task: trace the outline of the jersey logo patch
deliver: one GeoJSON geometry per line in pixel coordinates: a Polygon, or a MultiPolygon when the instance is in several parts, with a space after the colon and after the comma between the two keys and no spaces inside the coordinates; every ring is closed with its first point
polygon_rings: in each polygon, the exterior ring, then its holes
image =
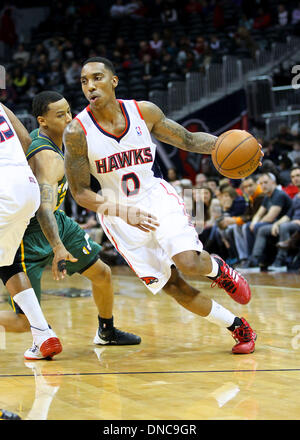
{"type": "Polygon", "coordinates": [[[142,134],[142,131],[140,127],[141,126],[139,126],[135,127],[135,128],[138,135],[139,136],[143,135],[142,134]]]}
{"type": "Polygon", "coordinates": [[[141,281],[142,279],[146,285],[150,285],[159,281],[156,277],[148,276],[146,277],[141,277],[141,281]]]}

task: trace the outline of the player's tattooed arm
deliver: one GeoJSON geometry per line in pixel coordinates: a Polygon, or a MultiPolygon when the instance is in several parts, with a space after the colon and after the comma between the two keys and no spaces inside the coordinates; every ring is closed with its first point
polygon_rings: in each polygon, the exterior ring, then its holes
{"type": "Polygon", "coordinates": [[[64,132],[65,158],[64,162],[65,166],[65,171],[71,193],[77,203],[84,208],[97,212],[99,211],[99,206],[104,203],[105,199],[91,190],[90,185],[90,172],[89,161],[87,153],[87,143],[85,134],[79,123],[74,119],[66,128],[64,132]]]}
{"type": "Polygon", "coordinates": [[[149,129],[156,138],[160,141],[169,144],[186,151],[205,154],[211,154],[213,148],[214,148],[217,137],[204,132],[200,132],[192,133],[176,122],[167,118],[161,110],[155,104],[144,101],[139,103],[139,107],[149,129]]]}
{"type": "Polygon", "coordinates": [[[63,161],[57,153],[47,150],[39,152],[30,159],[29,163],[34,173],[39,184],[41,201],[40,206],[36,214],[42,230],[50,245],[54,248],[62,244],[59,236],[57,224],[54,212],[56,206],[58,189],[58,181],[62,178],[64,169],[63,168],[63,161]]]}

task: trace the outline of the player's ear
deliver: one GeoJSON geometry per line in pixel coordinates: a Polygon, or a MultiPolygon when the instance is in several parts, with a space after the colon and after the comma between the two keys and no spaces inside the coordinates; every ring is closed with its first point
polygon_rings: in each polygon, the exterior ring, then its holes
{"type": "Polygon", "coordinates": [[[42,128],[47,128],[47,124],[45,118],[42,116],[38,116],[37,119],[39,126],[44,127],[42,128]]]}
{"type": "Polygon", "coordinates": [[[118,85],[119,79],[115,74],[112,78],[112,83],[114,90],[118,85]]]}

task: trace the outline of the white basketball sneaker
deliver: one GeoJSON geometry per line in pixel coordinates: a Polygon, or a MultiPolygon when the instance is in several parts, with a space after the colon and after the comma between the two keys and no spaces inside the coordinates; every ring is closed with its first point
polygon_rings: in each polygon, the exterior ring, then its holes
{"type": "Polygon", "coordinates": [[[54,356],[58,354],[62,351],[62,346],[59,340],[56,335],[52,329],[49,329],[42,331],[34,329],[33,334],[33,338],[34,338],[32,347],[27,350],[24,354],[25,359],[29,360],[33,360],[50,359],[54,356]]]}

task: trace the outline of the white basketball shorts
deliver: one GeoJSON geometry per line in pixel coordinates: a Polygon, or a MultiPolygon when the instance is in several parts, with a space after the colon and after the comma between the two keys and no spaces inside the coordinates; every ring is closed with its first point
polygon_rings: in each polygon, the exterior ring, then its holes
{"type": "Polygon", "coordinates": [[[38,208],[40,203],[40,195],[39,186],[29,166],[26,165],[1,167],[0,163],[0,266],[12,265],[17,250],[21,243],[25,231],[30,219],[34,215],[38,208]]]}
{"type": "Polygon", "coordinates": [[[203,244],[198,240],[198,235],[186,212],[183,200],[178,195],[174,188],[164,180],[159,180],[159,183],[148,191],[146,197],[136,204],[139,208],[143,209],[157,217],[160,225],[155,231],[147,233],[127,224],[125,221],[118,217],[98,215],[98,218],[106,235],[115,247],[135,273],[154,294],[161,290],[171,276],[171,267],[174,263],[171,258],[177,254],[184,251],[194,250],[200,252],[203,250],[203,244]]]}

